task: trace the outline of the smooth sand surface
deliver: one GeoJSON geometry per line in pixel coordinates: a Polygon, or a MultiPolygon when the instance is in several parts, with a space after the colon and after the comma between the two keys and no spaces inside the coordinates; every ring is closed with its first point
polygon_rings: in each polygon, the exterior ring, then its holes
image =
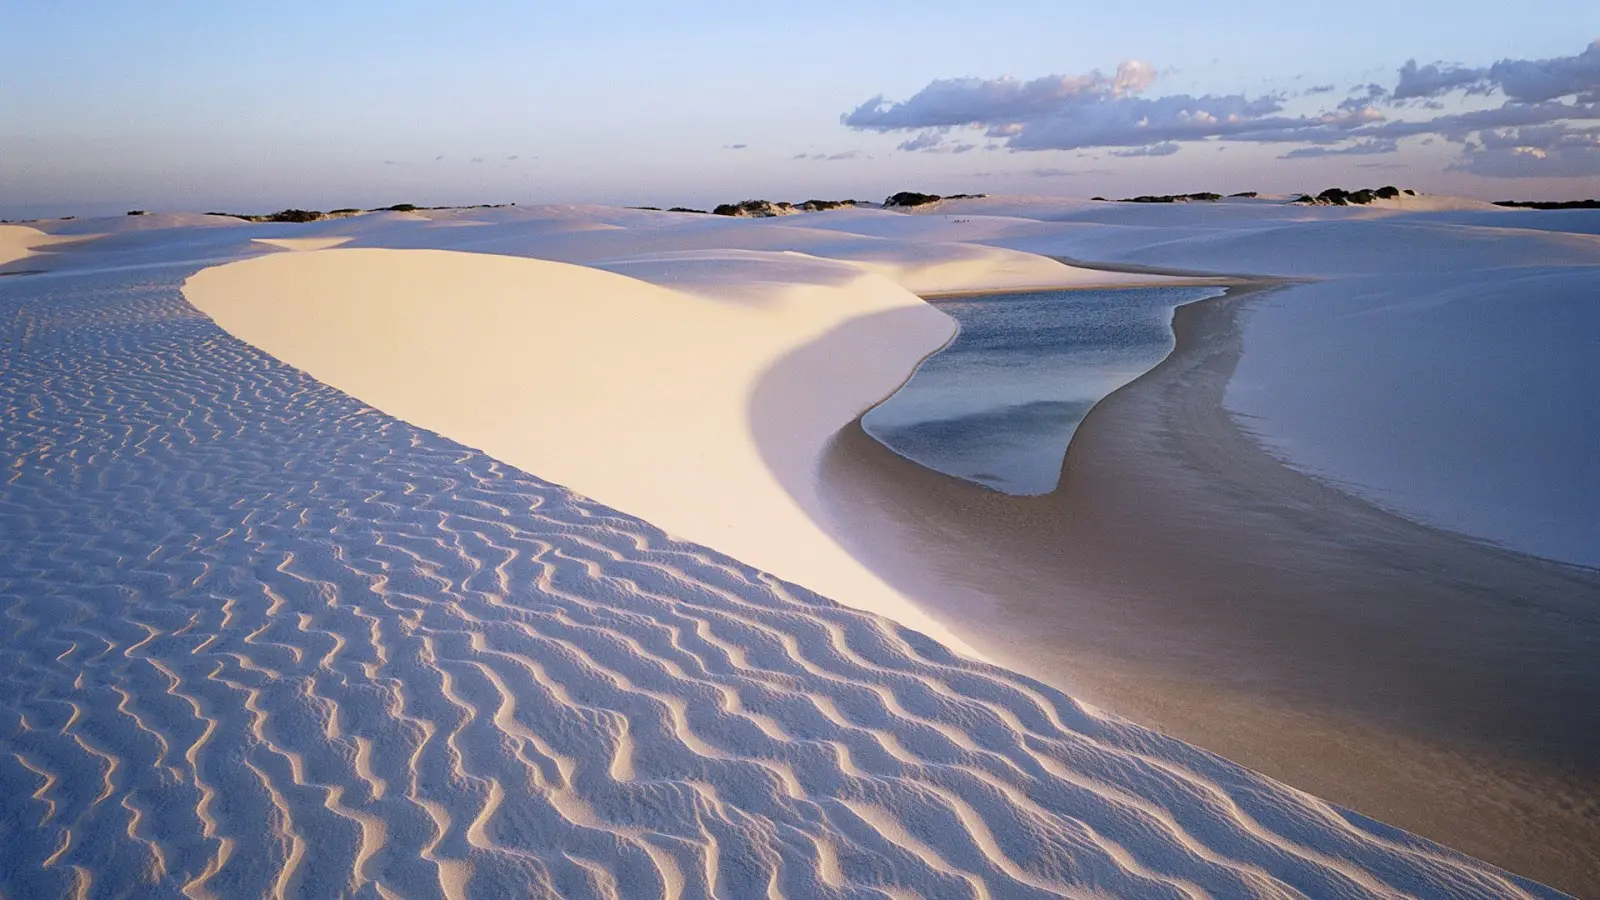
{"type": "MultiPolygon", "coordinates": [[[[1554,893],[1429,842],[1324,803],[1155,732],[1099,713],[1036,681],[963,657],[891,620],[835,603],[380,410],[232,337],[185,301],[179,287],[223,247],[182,231],[158,264],[158,241],[60,254],[48,274],[11,280],[0,294],[0,434],[8,461],[0,499],[0,889],[6,896],[421,897],[1549,897],[1554,893]]],[[[343,335],[345,353],[406,384],[379,356],[415,353],[383,319],[429,326],[440,357],[460,362],[455,343],[512,353],[511,389],[434,372],[386,402],[473,405],[463,383],[486,393],[490,418],[529,392],[602,399],[609,383],[669,404],[665,409],[581,405],[589,420],[535,420],[550,443],[578,443],[584,423],[632,414],[641,441],[660,423],[726,402],[694,366],[739,376],[738,313],[830,320],[833,339],[893,338],[837,311],[784,310],[803,291],[751,309],[739,296],[691,297],[605,272],[476,254],[327,250],[275,255],[226,267],[295,288],[297,274],[321,274],[321,305],[298,305],[287,289],[258,296],[287,330],[340,332],[360,312],[368,329],[343,335]],[[724,341],[685,359],[652,302],[724,341]],[[558,295],[532,334],[514,325],[541,288],[558,295]],[[516,297],[497,293],[495,274],[535,276],[516,297]],[[356,274],[389,302],[354,303],[356,274]],[[659,349],[624,338],[653,326],[659,349]],[[439,304],[457,304],[454,321],[426,315],[439,304]]],[[[849,273],[854,303],[884,303],[870,318],[932,329],[938,315],[879,277],[811,260],[800,268],[849,273]]],[[[768,407],[752,433],[808,420],[803,396],[792,409],[768,407]]],[[[664,439],[647,450],[670,460],[680,449],[664,439]]],[[[592,456],[623,452],[590,439],[592,456]]]]}
{"type": "Polygon", "coordinates": [[[1236,290],[1231,296],[1179,309],[1179,349],[1160,368],[1097,405],[1073,440],[1058,493],[1044,498],[1012,498],[910,465],[854,428],[841,436],[825,472],[834,524],[842,539],[910,594],[924,600],[989,657],[1306,789],[1582,895],[1600,887],[1600,620],[1600,576],[1488,547],[1393,516],[1280,465],[1240,432],[1221,404],[1241,343],[1235,312],[1249,294],[1236,290]]]}
{"type": "Polygon", "coordinates": [[[67,239],[55,236],[28,226],[5,224],[0,224],[0,266],[33,256],[43,248],[55,243],[60,243],[67,239]]]}
{"type": "Polygon", "coordinates": [[[352,238],[348,236],[332,236],[315,238],[259,238],[255,239],[260,243],[286,250],[295,251],[308,251],[328,249],[348,243],[352,238]]]}
{"type": "Polygon", "coordinates": [[[959,648],[962,642],[882,583],[813,526],[815,498],[785,491],[759,451],[746,420],[749,385],[776,360],[841,322],[887,310],[907,310],[894,331],[863,329],[855,352],[838,354],[828,368],[802,373],[780,389],[786,429],[767,438],[779,469],[793,484],[814,482],[811,470],[829,436],[895,387],[923,356],[942,345],[954,331],[949,319],[886,280],[845,266],[817,262],[836,283],[779,286],[778,275],[797,276],[792,264],[774,271],[758,302],[731,302],[683,293],[613,273],[555,262],[443,251],[360,249],[266,256],[201,272],[185,283],[185,296],[230,332],[364,402],[641,517],[683,539],[714,546],[761,569],[890,617],[959,648]]]}
{"type": "Polygon", "coordinates": [[[1557,562],[1600,569],[1600,368],[1594,364],[1600,326],[1600,266],[1523,266],[1451,277],[1394,275],[1299,285],[1251,305],[1242,318],[1243,352],[1223,398],[1230,415],[1269,452],[1298,469],[1412,519],[1557,562]]]}

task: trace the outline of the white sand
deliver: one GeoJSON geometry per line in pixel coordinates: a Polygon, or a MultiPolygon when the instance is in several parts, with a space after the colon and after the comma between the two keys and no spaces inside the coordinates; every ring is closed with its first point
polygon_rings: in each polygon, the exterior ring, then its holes
{"type": "Polygon", "coordinates": [[[256,238],[257,242],[281,249],[293,251],[310,251],[328,249],[347,243],[351,240],[351,236],[334,236],[315,238],[256,238]]]}
{"type": "Polygon", "coordinates": [[[60,243],[67,239],[58,237],[28,226],[0,224],[0,266],[37,254],[43,248],[55,243],[60,243]]]}
{"type": "Polygon", "coordinates": [[[317,378],[385,411],[652,522],[678,537],[711,546],[759,568],[889,617],[960,649],[963,644],[846,554],[815,524],[815,496],[792,496],[785,485],[813,483],[816,460],[830,436],[896,387],[920,359],[954,334],[952,321],[888,281],[842,265],[780,259],[764,267],[769,280],[758,302],[735,302],[696,296],[594,269],[538,260],[461,253],[364,249],[272,255],[204,271],[187,281],[184,295],[225,328],[317,378]],[[777,360],[851,320],[899,310],[895,330],[871,329],[855,352],[774,391],[785,412],[783,434],[754,435],[749,412],[755,385],[777,360]],[[835,283],[805,284],[822,269],[835,283]]]}
{"type": "Polygon", "coordinates": [[[1527,897],[1553,894],[1454,852],[1332,807],[1183,744],[1088,709],[1036,682],[950,652],[961,644],[832,543],[812,506],[816,461],[833,431],[892,389],[953,327],[910,292],[1099,282],[1104,277],[1015,251],[744,221],[569,207],[350,220],[229,232],[182,221],[61,255],[51,278],[21,279],[0,297],[8,358],[0,408],[30,410],[3,433],[14,462],[0,493],[0,616],[0,893],[19,896],[149,893],[198,896],[732,896],[1527,897]],[[749,567],[834,595],[843,607],[749,567]],[[307,249],[343,236],[356,248],[307,249]],[[614,270],[523,258],[544,255],[614,270]]]}
{"type": "MultiPolygon", "coordinates": [[[[767,222],[670,215],[679,228],[662,228],[659,213],[560,208],[469,211],[519,228],[428,229],[431,242],[581,259],[629,278],[547,261],[472,254],[362,250],[289,257],[275,255],[205,271],[188,282],[185,295],[229,331],[379,408],[646,519],[674,534],[711,547],[859,608],[883,614],[970,654],[964,642],[859,563],[829,535],[816,494],[817,462],[833,434],[898,386],[920,359],[950,339],[955,325],[910,292],[1148,283],[1162,279],[1077,269],[1034,254],[969,244],[900,242],[799,229],[774,230],[767,222]],[[849,348],[799,371],[776,363],[835,331],[849,332],[849,348]],[[606,252],[709,243],[767,247],[779,244],[829,251],[833,260],[791,250],[689,249],[595,259],[606,252]],[[752,410],[757,389],[784,414],[756,425],[752,410]],[[563,390],[529,390],[535,384],[563,384],[563,390]]],[[[341,224],[327,223],[322,237],[257,239],[292,249],[313,249],[350,239],[341,224]]],[[[359,233],[363,244],[410,243],[412,230],[359,233]]]]}
{"type": "Polygon", "coordinates": [[[1555,560],[1600,568],[1600,370],[1593,357],[1600,340],[1600,266],[1571,265],[1332,281],[1277,293],[1256,306],[1246,322],[1244,355],[1227,392],[1226,404],[1273,452],[1301,469],[1411,518],[1555,560]]]}

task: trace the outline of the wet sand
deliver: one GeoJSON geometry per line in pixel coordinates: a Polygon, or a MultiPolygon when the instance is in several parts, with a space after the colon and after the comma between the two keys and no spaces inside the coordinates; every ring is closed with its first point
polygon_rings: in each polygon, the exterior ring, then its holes
{"type": "Polygon", "coordinates": [[[1044,497],[1011,497],[919,467],[882,447],[855,425],[840,435],[823,464],[831,531],[846,546],[993,660],[1048,681],[1091,703],[1184,739],[1334,802],[1583,897],[1600,892],[1600,572],[1557,565],[1410,522],[1291,470],[1262,452],[1222,409],[1222,392],[1242,350],[1237,312],[1269,284],[1251,283],[1177,311],[1177,349],[1159,367],[1100,403],[1080,427],[1065,460],[1060,488],[1044,497]]]}

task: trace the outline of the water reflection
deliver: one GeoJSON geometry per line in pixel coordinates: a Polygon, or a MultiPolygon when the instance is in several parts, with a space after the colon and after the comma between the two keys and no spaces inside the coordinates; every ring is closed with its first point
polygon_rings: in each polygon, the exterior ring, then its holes
{"type": "Polygon", "coordinates": [[[960,324],[960,333],[950,345],[926,361],[902,389],[863,418],[864,430],[895,452],[929,468],[1013,495],[1047,494],[1056,487],[1065,450],[1078,425],[1099,400],[1155,366],[1171,351],[1174,341],[1170,325],[1174,307],[1221,293],[1217,288],[1182,287],[1040,292],[988,295],[933,301],[960,324]]]}

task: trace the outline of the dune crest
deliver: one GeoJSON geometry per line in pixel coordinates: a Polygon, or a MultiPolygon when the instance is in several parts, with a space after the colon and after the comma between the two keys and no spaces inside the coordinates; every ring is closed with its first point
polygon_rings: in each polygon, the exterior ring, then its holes
{"type": "Polygon", "coordinates": [[[8,224],[0,224],[0,266],[34,255],[50,244],[59,243],[67,239],[49,234],[32,227],[8,224]]]}
{"type": "Polygon", "coordinates": [[[851,557],[813,524],[821,505],[803,487],[815,483],[815,464],[831,435],[895,388],[922,357],[942,345],[955,330],[952,321],[891,282],[840,264],[800,257],[681,257],[639,261],[619,268],[648,266],[658,279],[680,268],[698,285],[724,266],[748,277],[751,261],[767,274],[759,304],[736,304],[677,291],[609,272],[541,260],[421,250],[352,249],[265,256],[199,272],[185,283],[185,296],[230,332],[379,409],[646,519],[680,538],[711,546],[762,569],[906,624],[960,650],[966,645],[851,557]],[[853,352],[778,389],[785,412],[785,434],[765,436],[762,449],[748,422],[752,387],[775,361],[843,322],[891,310],[908,311],[853,352]]]}

